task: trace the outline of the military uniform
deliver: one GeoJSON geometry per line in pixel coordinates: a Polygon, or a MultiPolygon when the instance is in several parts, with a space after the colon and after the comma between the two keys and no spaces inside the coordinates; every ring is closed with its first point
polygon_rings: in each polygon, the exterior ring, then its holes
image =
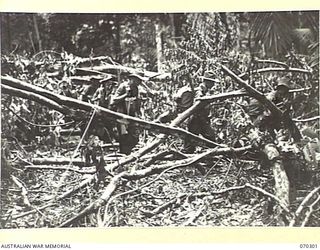
{"type": "MultiPolygon", "coordinates": [[[[100,85],[97,89],[97,85],[94,83],[83,88],[81,100],[93,103],[102,107],[106,108],[110,108],[110,101],[113,84],[112,82],[107,83],[105,82],[114,78],[108,77],[102,82],[100,82],[100,85]]],[[[115,136],[113,130],[115,126],[114,122],[105,119],[103,116],[96,114],[93,119],[90,125],[87,137],[90,135],[97,135],[101,141],[102,139],[106,143],[110,143],[115,136]]],[[[84,122],[80,127],[81,130],[84,131],[87,125],[84,122]]]]}
{"type": "MultiPolygon", "coordinates": [[[[259,128],[260,131],[268,130],[272,136],[275,136],[274,132],[275,128],[277,130],[283,127],[282,120],[278,118],[273,116],[270,111],[266,108],[259,102],[254,98],[249,105],[249,114],[252,120],[254,125],[259,128]]],[[[291,104],[291,99],[289,93],[289,86],[286,80],[282,79],[279,83],[276,90],[271,92],[266,95],[266,98],[272,102],[282,111],[286,113],[289,109],[291,104]]]]}
{"type": "Polygon", "coordinates": [[[177,113],[181,113],[193,105],[194,96],[194,92],[190,87],[186,86],[185,86],[181,88],[180,88],[174,96],[174,99],[176,103],[176,109],[177,113]]]}
{"type": "MultiPolygon", "coordinates": [[[[214,131],[211,126],[210,115],[210,107],[209,105],[198,111],[196,113],[192,115],[188,121],[188,131],[196,135],[201,135],[205,138],[214,141],[215,139],[215,135],[214,131]]],[[[198,88],[195,89],[195,91],[194,98],[198,98],[206,95],[209,91],[208,87],[203,83],[201,83],[198,88]]],[[[189,153],[193,153],[195,149],[195,147],[192,142],[189,138],[186,138],[184,144],[184,152],[189,153]]]]}
{"type": "MultiPolygon", "coordinates": [[[[132,116],[137,116],[140,112],[140,103],[138,95],[139,95],[138,87],[136,84],[132,84],[125,82],[120,84],[111,103],[115,111],[132,116]],[[126,94],[126,96],[119,100],[116,99],[126,94]]],[[[134,125],[128,124],[124,121],[119,123],[118,123],[117,127],[119,138],[120,149],[120,153],[129,154],[134,146],[138,143],[139,139],[139,134],[138,130],[134,125]]]]}
{"type": "MultiPolygon", "coordinates": [[[[161,115],[157,120],[161,122],[168,122],[176,117],[176,115],[183,112],[192,106],[196,98],[202,97],[210,93],[210,89],[206,86],[219,81],[211,78],[213,74],[210,72],[205,72],[203,79],[211,84],[203,82],[196,89],[192,89],[188,86],[181,87],[174,96],[174,99],[176,103],[176,107],[174,111],[166,114],[161,115]]],[[[207,139],[214,141],[215,139],[215,135],[214,131],[211,126],[210,115],[210,107],[209,105],[197,111],[195,114],[191,115],[187,122],[187,127],[188,131],[196,135],[201,135],[207,139]]],[[[183,151],[186,153],[194,153],[195,147],[189,137],[184,139],[184,147],[183,151]]]]}

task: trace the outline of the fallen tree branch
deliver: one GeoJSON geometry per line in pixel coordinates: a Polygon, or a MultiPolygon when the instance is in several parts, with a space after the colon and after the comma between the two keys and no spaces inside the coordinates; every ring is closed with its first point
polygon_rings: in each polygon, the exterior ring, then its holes
{"type": "Polygon", "coordinates": [[[128,173],[123,172],[113,177],[108,185],[105,189],[103,193],[97,200],[90,204],[78,214],[59,225],[59,227],[65,227],[70,225],[76,221],[80,219],[91,212],[94,211],[105,204],[110,199],[111,195],[115,192],[119,185],[123,176],[127,174],[128,173]]]}
{"type": "Polygon", "coordinates": [[[275,190],[276,196],[280,199],[282,204],[288,208],[290,203],[289,196],[290,198],[290,185],[288,177],[284,168],[283,163],[280,157],[280,154],[278,150],[275,145],[271,144],[269,144],[265,146],[263,151],[267,157],[272,167],[275,183],[275,190]]]}
{"type": "MultiPolygon", "coordinates": [[[[78,75],[74,77],[85,77],[89,75],[87,74],[92,75],[94,75],[94,77],[99,78],[105,76],[110,76],[112,75],[104,72],[103,72],[91,69],[92,68],[76,68],[75,74],[77,74],[78,75]]],[[[69,78],[69,79],[73,77],[72,76],[70,77],[69,78]]]]}
{"type": "Polygon", "coordinates": [[[100,81],[105,79],[106,78],[111,77],[111,75],[109,74],[100,74],[102,75],[97,75],[91,76],[93,75],[85,76],[72,76],[68,77],[74,85],[75,84],[98,84],[100,81]]]}
{"type": "MultiPolygon", "coordinates": [[[[196,99],[197,100],[204,102],[208,102],[209,103],[218,100],[223,100],[231,98],[246,96],[248,96],[248,93],[244,90],[238,90],[234,91],[228,92],[214,95],[201,97],[196,99]]],[[[293,89],[289,90],[290,93],[299,92],[311,89],[312,88],[301,88],[299,89],[293,89]]]]}
{"type": "MultiPolygon", "coordinates": [[[[261,93],[251,86],[245,81],[235,74],[229,69],[225,66],[221,65],[223,71],[234,80],[242,87],[248,92],[248,94],[256,99],[263,105],[268,108],[274,117],[274,119],[277,119],[282,120],[284,116],[282,111],[271,101],[267,99],[265,95],[261,93]]],[[[291,119],[291,118],[286,116],[289,131],[295,141],[298,142],[300,141],[302,137],[300,132],[296,125],[295,124],[291,119]]]]}
{"type": "MultiPolygon", "coordinates": [[[[72,164],[80,167],[84,167],[85,165],[83,159],[78,158],[72,159],[69,157],[62,157],[58,158],[54,157],[40,158],[34,157],[30,163],[31,163],[34,165],[69,165],[71,160],[72,162],[72,164]]],[[[30,166],[25,166],[28,167],[30,166]]]]}
{"type": "Polygon", "coordinates": [[[285,63],[273,60],[260,59],[254,58],[253,62],[257,63],[261,63],[274,64],[281,66],[283,66],[285,68],[289,68],[289,66],[285,63]]]}
{"type": "Polygon", "coordinates": [[[28,194],[28,192],[25,187],[15,176],[12,175],[10,176],[13,182],[20,188],[22,197],[23,197],[23,203],[28,207],[32,207],[32,206],[27,196],[28,194]]]}
{"type": "MultiPolygon", "coordinates": [[[[106,168],[110,171],[112,171],[119,167],[132,162],[140,158],[144,155],[150,152],[160,145],[167,137],[168,136],[161,134],[163,135],[158,135],[156,139],[148,145],[136,152],[131,153],[130,155],[124,158],[119,160],[117,163],[111,164],[106,168]]],[[[205,103],[200,101],[196,101],[192,106],[183,112],[178,115],[170,124],[170,126],[177,126],[187,119],[189,117],[198,110],[205,106],[205,103]]]]}
{"type": "Polygon", "coordinates": [[[163,211],[168,207],[176,203],[178,199],[183,199],[187,197],[197,198],[201,198],[211,196],[221,195],[229,192],[243,190],[241,189],[249,188],[258,192],[276,201],[282,207],[284,211],[290,214],[290,211],[282,201],[274,195],[259,187],[257,187],[249,183],[247,183],[241,186],[236,186],[214,191],[208,192],[188,193],[180,194],[179,197],[175,198],[155,209],[151,211],[143,211],[146,215],[151,217],[154,215],[163,211]]]}
{"type": "Polygon", "coordinates": [[[122,177],[122,178],[130,180],[135,180],[143,178],[154,174],[161,173],[163,170],[174,167],[177,168],[185,167],[198,162],[203,159],[209,156],[222,155],[232,155],[245,152],[253,148],[250,146],[244,146],[246,147],[234,148],[228,148],[230,147],[224,148],[212,149],[208,150],[205,152],[186,159],[180,160],[175,161],[174,163],[164,164],[160,164],[143,169],[137,170],[132,173],[129,174],[131,175],[126,175],[122,177]]]}
{"type": "MultiPolygon", "coordinates": [[[[64,166],[46,165],[27,165],[29,166],[24,166],[24,168],[25,170],[32,169],[52,170],[67,170],[72,172],[76,172],[82,174],[92,174],[96,173],[96,168],[94,167],[87,167],[84,169],[76,168],[74,167],[68,168],[68,166],[64,166]]],[[[80,165],[84,165],[83,163],[80,165]]],[[[75,163],[74,165],[76,165],[75,163]]]]}
{"type": "MultiPolygon", "coordinates": [[[[252,74],[258,74],[274,72],[287,72],[296,73],[311,74],[311,72],[310,71],[306,69],[294,68],[288,67],[290,68],[286,68],[282,67],[276,68],[269,67],[271,68],[265,68],[252,71],[249,72],[252,74]]],[[[239,75],[240,78],[243,78],[246,74],[247,76],[248,72],[244,72],[239,75]]]]}
{"type": "Polygon", "coordinates": [[[301,215],[304,209],[307,208],[307,203],[309,203],[313,196],[319,192],[320,192],[320,186],[312,190],[303,200],[296,211],[295,214],[294,218],[291,221],[289,225],[290,227],[295,226],[295,225],[297,221],[301,215]]]}
{"type": "MultiPolygon", "coordinates": [[[[35,210],[35,212],[39,212],[43,217],[45,215],[36,207],[32,205],[31,204],[28,198],[28,192],[24,185],[22,184],[20,180],[17,180],[19,179],[12,175],[11,174],[11,178],[14,183],[21,189],[21,194],[23,198],[23,202],[27,207],[35,210]]],[[[9,216],[12,218],[12,215],[9,216]]]]}
{"type": "MultiPolygon", "coordinates": [[[[113,177],[101,196],[95,201],[89,205],[78,214],[61,224],[59,227],[66,227],[85,216],[91,212],[108,203],[111,198],[111,196],[116,190],[121,182],[121,179],[124,178],[129,180],[132,179],[138,179],[149,176],[156,173],[163,171],[169,168],[176,168],[181,166],[181,165],[177,165],[171,166],[166,165],[159,168],[159,166],[154,167],[150,167],[144,170],[137,170],[132,173],[123,172],[113,177]]],[[[182,166],[187,166],[188,165],[200,159],[200,158],[208,153],[206,153],[196,157],[188,162],[183,162],[182,166]]],[[[132,192],[131,190],[127,192],[132,192]]]]}
{"type": "MultiPolygon", "coordinates": [[[[49,169],[50,167],[45,165],[50,165],[52,169],[67,169],[67,165],[69,165],[71,160],[72,161],[72,165],[74,165],[82,168],[86,166],[84,160],[80,158],[71,159],[70,157],[58,157],[60,158],[53,157],[39,158],[41,157],[36,157],[29,161],[31,162],[23,161],[19,162],[20,165],[24,165],[24,168],[29,169],[37,168],[41,169],[41,168],[45,169],[49,169]],[[61,165],[59,166],[54,166],[56,165],[61,165]]],[[[114,155],[109,156],[111,157],[104,157],[105,162],[106,161],[114,161],[116,160],[114,155]]],[[[72,168],[69,170],[81,173],[82,171],[81,169],[77,168],[72,168]]],[[[87,171],[83,171],[84,174],[87,171]]]]}
{"type": "Polygon", "coordinates": [[[171,169],[185,167],[197,162],[203,158],[210,155],[225,154],[231,154],[243,152],[253,148],[250,146],[240,148],[227,148],[213,149],[203,153],[195,156],[190,159],[182,160],[175,163],[160,165],[152,166],[145,169],[137,170],[131,173],[126,172],[122,172],[117,175],[113,177],[101,196],[96,200],[90,204],[80,212],[78,214],[61,224],[59,227],[64,227],[68,226],[104,205],[109,201],[112,195],[117,189],[122,179],[131,180],[137,180],[154,174],[159,173],[169,168],[171,169]]]}
{"type": "Polygon", "coordinates": [[[315,210],[315,207],[320,200],[320,195],[318,195],[317,199],[308,207],[309,209],[306,213],[305,219],[303,221],[301,225],[301,227],[305,227],[309,220],[312,214],[315,210]]]}
{"type": "Polygon", "coordinates": [[[69,196],[78,190],[90,184],[95,178],[94,174],[93,176],[92,174],[91,176],[87,178],[80,183],[76,186],[72,188],[71,188],[67,191],[59,196],[58,195],[54,201],[50,201],[49,203],[38,208],[30,211],[15,215],[14,215],[10,218],[15,219],[16,219],[27,216],[34,213],[38,212],[47,208],[51,206],[53,206],[57,205],[56,202],[61,200],[69,196]]]}
{"type": "MultiPolygon", "coordinates": [[[[135,189],[130,190],[117,195],[111,198],[108,202],[106,206],[106,208],[107,208],[110,202],[119,197],[123,195],[127,195],[129,194],[137,191],[148,186],[153,183],[157,180],[161,178],[163,174],[171,170],[182,167],[185,167],[197,162],[210,154],[214,154],[218,152],[225,152],[229,153],[228,151],[222,150],[218,150],[215,152],[206,152],[200,155],[189,158],[185,160],[176,161],[174,164],[169,164],[159,165],[157,166],[158,170],[154,170],[154,167],[150,167],[142,170],[144,170],[141,174],[146,176],[151,175],[155,173],[154,171],[157,171],[161,172],[155,179],[135,189]],[[164,169],[163,171],[160,169],[164,169]]],[[[238,149],[234,149],[228,150],[234,154],[234,150],[240,152],[244,149],[239,148],[238,149]]],[[[122,177],[128,179],[128,177],[124,176],[122,177]]],[[[132,178],[137,178],[136,176],[132,178]]],[[[138,172],[137,170],[134,172],[138,172]]],[[[134,173],[130,173],[131,175],[134,173]]],[[[143,178],[144,176],[140,177],[143,178]]],[[[130,181],[130,176],[129,179],[130,181]]]]}
{"type": "Polygon", "coordinates": [[[291,89],[290,88],[289,93],[303,92],[304,91],[312,89],[311,87],[307,87],[307,88],[291,89]]]}
{"type": "Polygon", "coordinates": [[[60,61],[63,63],[68,63],[75,64],[73,63],[79,64],[86,63],[91,62],[89,63],[97,62],[106,61],[106,60],[110,62],[114,62],[113,61],[110,56],[100,56],[96,57],[84,58],[78,57],[74,57],[73,59],[66,61],[60,61]]]}
{"type": "Polygon", "coordinates": [[[24,90],[19,89],[2,84],[1,85],[1,93],[6,94],[12,95],[35,101],[50,108],[58,111],[63,114],[69,114],[68,110],[56,102],[49,99],[39,94],[34,93],[24,90]]]}
{"type": "Polygon", "coordinates": [[[318,120],[320,119],[320,116],[316,116],[314,117],[302,119],[291,119],[295,122],[308,122],[318,120]]]}
{"type": "Polygon", "coordinates": [[[150,185],[159,179],[167,172],[175,168],[176,167],[173,167],[166,169],[162,172],[154,179],[143,185],[137,188],[133,189],[130,190],[119,194],[114,196],[115,197],[110,198],[106,204],[105,209],[105,217],[106,219],[106,214],[110,205],[112,201],[124,195],[127,195],[133,193],[146,187],[150,185]]]}
{"type": "Polygon", "coordinates": [[[282,117],[282,112],[276,105],[266,98],[266,96],[260,92],[255,89],[242,79],[225,66],[223,65],[221,65],[222,68],[224,72],[228,75],[234,80],[242,87],[253,97],[258,100],[261,104],[265,105],[276,117],[282,117]]]}
{"type": "MultiPolygon", "coordinates": [[[[134,117],[124,114],[113,111],[100,106],[91,104],[83,101],[57,94],[51,92],[41,88],[21,81],[4,75],[3,80],[2,88],[3,88],[10,93],[18,95],[19,91],[29,93],[24,97],[28,98],[30,96],[37,96],[43,100],[42,102],[45,106],[45,99],[48,103],[55,102],[62,107],[61,108],[65,113],[66,111],[62,106],[66,106],[69,107],[86,111],[97,110],[101,115],[107,119],[111,119],[116,121],[120,123],[131,123],[141,128],[149,130],[157,131],[161,133],[177,136],[188,137],[195,142],[198,142],[198,144],[209,146],[209,147],[222,146],[221,144],[218,144],[207,139],[194,134],[184,129],[172,126],[168,126],[163,124],[152,122],[147,121],[134,117]],[[38,95],[43,95],[49,99],[44,98],[38,95]],[[11,90],[7,89],[10,88],[11,90]]],[[[51,105],[52,109],[55,107],[51,105]]]]}
{"type": "Polygon", "coordinates": [[[171,151],[171,150],[169,151],[163,151],[158,153],[153,156],[143,164],[145,165],[143,166],[147,167],[153,164],[158,160],[164,159],[166,156],[171,155],[177,155],[180,159],[183,158],[187,158],[187,156],[181,153],[176,151],[171,151]]]}
{"type": "Polygon", "coordinates": [[[215,191],[207,192],[202,192],[190,194],[191,197],[200,198],[208,196],[212,196],[219,195],[232,191],[243,190],[241,189],[249,188],[258,192],[266,196],[271,198],[277,202],[282,207],[285,212],[290,213],[290,211],[286,205],[287,204],[283,204],[283,203],[279,198],[263,189],[259,187],[257,187],[249,183],[247,183],[241,186],[236,186],[219,190],[215,191]]]}
{"type": "Polygon", "coordinates": [[[209,103],[218,100],[222,100],[230,98],[246,96],[248,95],[246,91],[242,90],[235,90],[237,91],[233,91],[210,96],[206,96],[195,99],[198,100],[202,102],[206,102],[209,103]]]}
{"type": "MultiPolygon", "coordinates": [[[[48,98],[44,100],[47,100],[52,101],[61,105],[60,102],[65,102],[62,104],[68,105],[68,104],[67,100],[64,100],[64,96],[55,93],[51,91],[45,89],[17,79],[10,76],[1,76],[1,87],[3,88],[12,87],[10,88],[15,88],[15,91],[20,91],[18,90],[26,91],[35,95],[39,95],[43,98],[48,98]]],[[[40,103],[42,104],[46,106],[48,106],[44,103],[40,103]]],[[[51,108],[55,109],[54,107],[51,108]]]]}
{"type": "Polygon", "coordinates": [[[26,119],[23,118],[19,115],[13,110],[8,106],[4,104],[4,105],[6,108],[7,109],[15,116],[19,119],[28,124],[32,126],[39,127],[44,127],[48,128],[49,127],[66,126],[70,125],[74,123],[74,121],[64,123],[50,124],[36,124],[26,120],[26,119]]]}

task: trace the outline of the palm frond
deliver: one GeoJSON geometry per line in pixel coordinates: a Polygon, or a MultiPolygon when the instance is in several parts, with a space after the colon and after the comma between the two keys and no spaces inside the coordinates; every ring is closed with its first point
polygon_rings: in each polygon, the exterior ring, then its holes
{"type": "Polygon", "coordinates": [[[293,19],[292,13],[288,12],[273,12],[271,13],[267,12],[265,13],[254,13],[250,28],[255,41],[263,43],[267,51],[268,51],[274,55],[276,55],[280,53],[285,54],[290,47],[292,42],[292,31],[294,27],[295,22],[293,19]]]}
{"type": "Polygon", "coordinates": [[[311,29],[309,28],[296,28],[298,29],[294,29],[293,32],[294,36],[300,40],[301,42],[306,44],[309,43],[309,44],[314,40],[314,36],[311,29]]]}
{"type": "Polygon", "coordinates": [[[309,64],[311,68],[317,67],[318,69],[319,67],[319,59],[320,61],[319,52],[319,42],[314,42],[316,43],[312,43],[309,47],[310,53],[311,51],[311,57],[309,61],[309,64]]]}

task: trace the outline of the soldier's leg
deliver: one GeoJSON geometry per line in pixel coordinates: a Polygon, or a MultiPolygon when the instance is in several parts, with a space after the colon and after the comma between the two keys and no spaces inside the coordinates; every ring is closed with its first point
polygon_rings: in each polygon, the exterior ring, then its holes
{"type": "Polygon", "coordinates": [[[97,157],[97,151],[96,150],[98,149],[94,148],[93,149],[91,155],[92,162],[95,166],[98,162],[97,157]]]}
{"type": "MultiPolygon", "coordinates": [[[[189,122],[188,124],[188,128],[189,132],[194,133],[192,134],[198,135],[200,134],[202,129],[201,127],[202,125],[200,119],[199,121],[199,117],[192,117],[189,122]]],[[[190,139],[186,138],[185,140],[183,153],[184,152],[187,153],[194,153],[194,152],[196,148],[194,144],[190,139]]],[[[207,171],[206,170],[203,166],[199,164],[195,164],[194,166],[202,175],[206,174],[207,171]]]]}
{"type": "Polygon", "coordinates": [[[129,124],[128,131],[128,148],[130,152],[128,153],[131,153],[132,149],[138,144],[139,140],[139,130],[134,126],[130,126],[129,124]]]}
{"type": "Polygon", "coordinates": [[[85,165],[86,167],[90,166],[91,162],[91,158],[92,150],[90,149],[85,149],[84,155],[85,157],[85,165]]]}
{"type": "MultiPolygon", "coordinates": [[[[198,121],[197,117],[192,116],[189,120],[188,123],[187,127],[189,132],[193,133],[193,134],[197,135],[199,134],[201,130],[200,126],[201,126],[198,121]]],[[[184,143],[184,147],[183,152],[188,153],[192,153],[195,151],[195,147],[193,143],[190,139],[191,138],[185,138],[184,143]]]]}
{"type": "Polygon", "coordinates": [[[122,124],[118,124],[117,127],[118,134],[119,150],[121,154],[129,154],[128,143],[128,134],[127,129],[124,128],[122,124]]]}
{"type": "Polygon", "coordinates": [[[122,134],[124,135],[119,135],[119,143],[120,153],[125,154],[129,154],[131,151],[131,147],[129,146],[129,142],[130,142],[128,134],[122,134]]]}
{"type": "Polygon", "coordinates": [[[216,141],[216,135],[214,130],[211,126],[210,121],[209,119],[200,119],[201,126],[201,130],[200,134],[205,138],[212,141],[216,141]]]}

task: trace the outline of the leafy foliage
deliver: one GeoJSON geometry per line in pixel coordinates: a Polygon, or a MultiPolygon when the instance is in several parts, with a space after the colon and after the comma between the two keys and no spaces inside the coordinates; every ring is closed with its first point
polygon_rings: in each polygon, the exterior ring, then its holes
{"type": "Polygon", "coordinates": [[[276,12],[254,13],[249,13],[250,23],[250,28],[251,38],[254,41],[255,45],[262,44],[266,54],[275,58],[278,54],[283,56],[292,48],[293,48],[304,54],[310,54],[307,49],[310,44],[318,40],[319,28],[318,29],[319,16],[317,12],[313,12],[276,12]]]}

